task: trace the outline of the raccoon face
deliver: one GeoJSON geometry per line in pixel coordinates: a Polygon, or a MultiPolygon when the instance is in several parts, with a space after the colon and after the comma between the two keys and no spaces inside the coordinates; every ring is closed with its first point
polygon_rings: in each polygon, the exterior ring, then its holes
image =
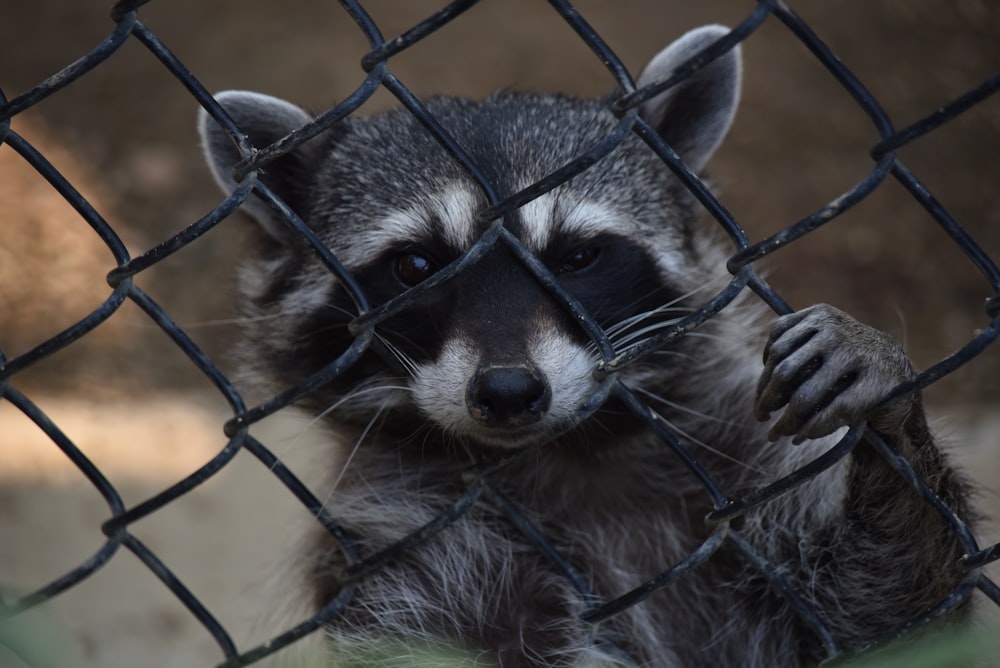
{"type": "MultiPolygon", "coordinates": [[[[437,432],[449,442],[510,449],[548,441],[581,424],[595,409],[597,346],[508,245],[496,242],[478,259],[377,325],[374,343],[357,364],[305,399],[305,406],[343,426],[366,432],[373,427],[404,438],[437,432]]],[[[418,286],[461,258],[488,228],[477,216],[489,203],[473,180],[405,110],[399,110],[363,119],[347,119],[267,166],[260,179],[299,215],[352,274],[374,307],[418,286]]],[[[676,316],[688,297],[716,273],[694,226],[694,202],[652,152],[634,136],[592,168],[509,214],[502,225],[543,263],[558,283],[604,328],[618,349],[625,349],[676,316]]],[[[339,357],[354,341],[348,325],[359,313],[344,288],[260,197],[252,196],[242,205],[258,222],[258,253],[241,270],[240,282],[247,325],[243,355],[264,387],[274,392],[300,382],[339,357]]],[[[617,122],[604,101],[505,93],[477,103],[451,97],[428,100],[427,109],[475,161],[501,198],[518,191],[558,169],[601,140],[617,122]]],[[[740,54],[733,50],[679,84],[644,103],[639,112],[696,171],[702,168],[728,129],[738,100],[740,54]]],[[[256,93],[229,91],[216,98],[256,147],[268,145],[311,120],[306,112],[286,102],[256,93]]],[[[660,80],[728,30],[714,25],[692,31],[657,55],[638,80],[639,87],[660,80]]],[[[202,111],[200,128],[210,167],[227,193],[236,189],[230,169],[242,158],[228,135],[202,111]]],[[[633,373],[635,380],[670,366],[660,361],[633,373]]]]}

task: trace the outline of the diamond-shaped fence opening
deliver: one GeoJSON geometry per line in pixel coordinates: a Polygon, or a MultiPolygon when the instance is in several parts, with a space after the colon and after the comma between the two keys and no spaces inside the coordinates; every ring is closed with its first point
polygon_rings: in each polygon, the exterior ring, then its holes
{"type": "MultiPolygon", "coordinates": [[[[675,35],[691,20],[726,22],[734,28],[664,82],[638,90],[617,51],[633,49],[620,36],[636,10],[573,9],[567,2],[455,2],[444,6],[361,4],[345,0],[316,7],[323,20],[296,6],[281,10],[289,31],[335,31],[342,39],[318,54],[290,41],[242,39],[230,22],[255,20],[252,6],[197,15],[209,23],[188,22],[185,6],[135,1],[115,4],[105,37],[88,42],[53,19],[30,28],[70,36],[84,56],[52,65],[52,76],[9,89],[29,28],[10,44],[11,22],[0,77],[0,169],[19,175],[16,188],[2,189],[3,233],[0,274],[0,396],[4,404],[0,431],[42,433],[46,453],[38,465],[87,490],[86,500],[58,504],[59,523],[19,507],[17,476],[34,474],[0,451],[9,491],[0,490],[0,519],[34,523],[28,535],[49,535],[37,548],[0,548],[0,559],[29,554],[44,575],[30,583],[8,578],[0,561],[0,658],[15,665],[50,665],[45,627],[32,616],[63,599],[77,612],[116,581],[101,574],[125,567],[144,583],[129,595],[133,618],[120,619],[122,644],[143,612],[143,596],[156,597],[155,630],[183,626],[225,666],[248,665],[320,631],[326,623],[350,610],[355,585],[486,503],[499,510],[578,591],[594,628],[696,569],[725,543],[738,552],[789,601],[831,658],[844,652],[822,617],[738,530],[740,516],[839,462],[859,444],[858,428],[816,461],[762,488],[736,493],[721,486],[636,392],[615,381],[615,371],[706,321],[750,291],[781,314],[810,290],[793,282],[779,294],[759,269],[800,254],[848,275],[810,294],[837,297],[868,285],[866,272],[895,260],[886,289],[910,300],[967,298],[954,313],[932,313],[914,326],[943,330],[915,342],[923,371],[896,393],[944,386],[968,403],[996,404],[995,355],[984,354],[1000,332],[1000,273],[989,252],[998,246],[995,151],[1000,145],[995,92],[1000,86],[1000,49],[954,69],[975,74],[945,86],[950,96],[930,101],[897,89],[866,89],[863,76],[890,62],[906,64],[918,39],[880,46],[881,59],[861,57],[871,45],[838,41],[854,58],[841,61],[812,24],[783,2],[725,3],[703,15],[681,7],[655,9],[660,19],[676,8],[675,35]],[[497,246],[505,247],[577,321],[598,352],[596,405],[612,394],[663,440],[665,455],[683,459],[713,500],[715,529],[699,548],[631,591],[603,600],[517,504],[490,485],[491,459],[470,473],[468,488],[428,524],[381,552],[365,553],[323,500],[275,455],[257,424],[346,372],[375,344],[378,324],[433,291],[497,246]],[[729,283],[673,327],[623,353],[529,248],[501,224],[506,215],[581,173],[636,135],[658,154],[703,206],[708,223],[730,243],[729,283]],[[490,205],[478,215],[486,231],[460,259],[397,298],[373,307],[360,284],[312,230],[258,179],[272,161],[317,133],[391,102],[407,108],[482,190],[490,205]],[[337,358],[273,397],[247,399],[232,379],[222,330],[233,315],[226,286],[240,221],[233,213],[255,188],[349,291],[359,314],[350,325],[355,341],[337,358]],[[238,554],[178,567],[178,554],[197,547],[172,544],[159,519],[180,512],[179,522],[198,523],[198,496],[207,487],[233,494],[233,513],[255,514],[249,493],[225,476],[241,466],[264,489],[302,507],[329,532],[345,555],[349,583],[319,611],[246,639],[230,629],[236,615],[206,590],[214,573],[224,578],[238,554]],[[558,170],[506,198],[422,101],[423,93],[495,61],[498,53],[523,65],[522,77],[585,63],[588,85],[619,91],[609,105],[619,120],[606,135],[558,170]],[[268,147],[239,142],[246,158],[234,170],[241,187],[208,211],[197,209],[209,174],[178,168],[176,148],[156,136],[183,103],[190,128],[199,105],[236,137],[242,134],[209,92],[232,83],[185,67],[184,52],[203,62],[202,49],[224,60],[251,59],[262,79],[331,83],[315,122],[268,147]],[[734,132],[732,153],[734,200],[716,198],[636,112],[637,105],[741,43],[749,54],[760,45],[759,75],[748,75],[746,101],[830,127],[817,145],[802,145],[799,130],[756,120],[734,132]],[[179,389],[201,396],[198,419],[216,429],[211,456],[187,451],[190,438],[159,399],[179,389]],[[822,200],[805,197],[790,173],[767,174],[766,153],[791,153],[806,172],[827,172],[822,200]],[[167,448],[185,461],[153,490],[135,488],[121,467],[140,472],[167,448]],[[787,110],[782,68],[789,63],[816,86],[809,108],[787,110]],[[101,405],[94,436],[68,415],[53,390],[101,405]],[[170,90],[159,116],[105,82],[152,81],[136,90],[170,90]],[[73,88],[88,85],[114,102],[95,106],[103,122],[78,117],[73,88]],[[149,140],[134,161],[103,171],[118,142],[149,140]],[[67,525],[88,536],[88,549],[47,552],[67,525]],[[521,25],[516,45],[480,32],[498,22],[521,25]],[[67,151],[50,143],[41,124],[55,124],[81,148],[67,151]],[[962,182],[955,205],[937,199],[934,183],[962,182]],[[961,276],[955,294],[935,295],[928,287],[944,276],[961,276]],[[440,57],[424,80],[411,59],[428,52],[440,57]],[[127,457],[100,447],[112,433],[130,443],[127,457]],[[191,321],[195,300],[219,316],[211,323],[191,321]],[[796,213],[763,221],[784,196],[796,213]],[[861,221],[898,212],[900,219],[880,229],[861,221]],[[197,35],[177,56],[170,45],[186,31],[197,35]],[[924,170],[953,153],[946,175],[924,170]],[[472,65],[459,62],[463,49],[477,51],[472,65]],[[760,199],[760,214],[742,212],[752,199],[760,199]],[[774,136],[741,140],[760,127],[774,136]],[[106,280],[86,267],[106,266],[106,280]],[[947,384],[961,366],[963,382],[947,384]]],[[[1000,556],[1000,545],[983,546],[903,458],[872,434],[863,445],[884,458],[942,515],[964,549],[962,582],[932,610],[916,610],[902,632],[922,626],[972,597],[1000,607],[1000,588],[979,570],[1000,556]]],[[[956,54],[957,14],[988,35],[992,8],[918,3],[898,29],[914,33],[939,24],[941,53],[956,54]]],[[[80,612],[76,623],[92,656],[114,657],[80,612]]],[[[896,16],[859,2],[843,18],[889,24],[896,16]]],[[[245,556],[273,525],[247,530],[245,556]]],[[[93,19],[94,7],[73,7],[64,20],[93,19]]],[[[883,301],[865,294],[860,309],[885,312],[883,301]]],[[[231,526],[206,533],[225,544],[231,526]]],[[[59,500],[59,484],[44,494],[59,500]]]]}

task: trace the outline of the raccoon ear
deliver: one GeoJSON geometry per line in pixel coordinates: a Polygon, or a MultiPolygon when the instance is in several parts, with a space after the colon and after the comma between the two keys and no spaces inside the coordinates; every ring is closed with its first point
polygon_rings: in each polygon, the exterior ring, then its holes
{"type": "MultiPolygon", "coordinates": [[[[214,96],[255,147],[262,148],[276,141],[309,122],[312,118],[306,111],[292,104],[274,97],[247,91],[224,91],[214,96]]],[[[261,180],[301,216],[304,212],[306,189],[319,152],[319,142],[314,140],[303,143],[290,152],[267,165],[261,172],[261,180]]],[[[225,130],[202,109],[199,113],[198,126],[206,159],[216,180],[226,193],[231,193],[237,186],[231,170],[242,158],[236,144],[225,130]]],[[[288,238],[287,229],[270,206],[252,194],[241,207],[255,218],[269,236],[280,241],[288,238]]]]}
{"type": "MultiPolygon", "coordinates": [[[[640,114],[681,157],[692,171],[697,172],[703,168],[722,141],[732,122],[740,96],[741,66],[741,55],[738,45],[682,81],[640,105],[640,114]]],[[[709,25],[688,32],[656,55],[646,67],[637,80],[637,86],[641,87],[665,80],[671,76],[676,68],[716,40],[728,33],[730,29],[720,25],[709,25]]]]}

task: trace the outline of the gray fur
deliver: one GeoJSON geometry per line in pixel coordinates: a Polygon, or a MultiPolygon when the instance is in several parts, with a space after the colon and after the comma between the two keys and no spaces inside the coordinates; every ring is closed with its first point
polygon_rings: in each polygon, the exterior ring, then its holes
{"type": "MultiPolygon", "coordinates": [[[[332,515],[357,536],[363,555],[385,548],[429,521],[465,491],[464,469],[477,450],[510,449],[510,461],[488,477],[491,485],[518,504],[605,600],[621,595],[686,556],[710,535],[703,518],[713,508],[700,483],[649,431],[576,416],[595,388],[596,353],[520,265],[496,251],[442,289],[446,304],[428,301],[426,313],[452,313],[433,322],[439,341],[412,351],[386,328],[384,342],[401,369],[379,368],[347,390],[324,388],[303,400],[345,447],[322,494],[332,515]],[[552,407],[504,432],[488,425],[466,405],[471,379],[485,368],[519,364],[547,378],[552,407]],[[408,421],[421,426],[413,436],[393,432],[408,421]]],[[[783,597],[729,545],[680,580],[596,628],[580,622],[581,598],[536,549],[489,504],[480,504],[444,532],[361,582],[345,614],[330,621],[324,661],[341,666],[390,648],[397,654],[452,644],[468,655],[464,665],[595,667],[629,665],[615,647],[643,666],[796,666],[819,659],[823,648],[783,597]]],[[[798,468],[831,447],[835,430],[865,418],[958,512],[967,514],[964,490],[932,441],[917,396],[880,406],[885,394],[913,373],[908,359],[892,339],[825,305],[779,319],[765,343],[760,312],[740,303],[617,377],[644,398],[727,492],[737,497],[798,468]]],[[[851,458],[743,517],[740,531],[816,608],[843,647],[860,648],[932,606],[957,585],[960,547],[940,519],[879,457],[862,445],[851,458]]],[[[349,119],[261,174],[348,267],[380,279],[372,259],[400,242],[431,235],[459,254],[483,231],[470,225],[486,202],[469,177],[405,111],[395,111],[360,120],[349,119]]],[[[665,305],[602,322],[618,351],[637,345],[725,285],[724,252],[697,223],[696,203],[651,151],[633,137],[612,155],[519,213],[509,224],[539,254],[562,234],[593,235],[612,228],[654,261],[657,285],[677,296],[665,305]]],[[[314,371],[301,358],[343,324],[308,328],[339,293],[335,281],[257,200],[246,207],[263,225],[261,250],[240,272],[247,328],[242,350],[249,376],[263,393],[281,391],[314,371]]],[[[602,102],[504,92],[481,102],[436,97],[426,106],[484,169],[503,195],[517,191],[569,161],[601,138],[616,121],[602,102]]],[[[688,83],[649,101],[641,113],[696,170],[704,165],[729,127],[739,95],[740,54],[733,50],[688,83]]],[[[302,584],[298,600],[313,612],[339,590],[344,562],[337,545],[318,526],[303,540],[295,557],[302,584]]],[[[259,147],[309,120],[297,107],[258,94],[229,92],[219,100],[259,147]]],[[[690,33],[656,57],[638,81],[659,80],[725,29],[715,26],[690,33]]],[[[210,165],[227,192],[234,187],[228,167],[241,158],[226,136],[203,114],[201,127],[210,165]]]]}

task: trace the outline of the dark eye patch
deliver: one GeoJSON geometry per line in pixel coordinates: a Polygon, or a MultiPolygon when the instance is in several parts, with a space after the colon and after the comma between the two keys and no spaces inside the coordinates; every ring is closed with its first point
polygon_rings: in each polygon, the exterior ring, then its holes
{"type": "Polygon", "coordinates": [[[675,298],[675,291],[664,283],[654,257],[643,247],[626,237],[609,233],[587,238],[566,235],[554,239],[542,254],[542,258],[556,275],[560,283],[600,322],[614,322],[630,315],[652,309],[675,298]]]}

